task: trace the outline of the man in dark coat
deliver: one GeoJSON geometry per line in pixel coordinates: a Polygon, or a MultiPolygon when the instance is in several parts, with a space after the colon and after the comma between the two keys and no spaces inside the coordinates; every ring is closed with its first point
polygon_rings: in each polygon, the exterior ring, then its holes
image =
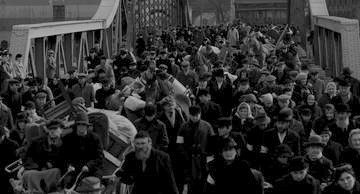
{"type": "Polygon", "coordinates": [[[331,140],[332,133],[331,132],[328,127],[324,127],[324,128],[320,130],[319,135],[321,136],[322,140],[322,141],[325,145],[323,152],[324,156],[331,160],[333,162],[334,166],[338,165],[340,162],[340,158],[341,154],[343,151],[343,146],[340,144],[331,140]]]}
{"type": "Polygon", "coordinates": [[[0,152],[2,156],[1,155],[0,166],[0,179],[1,183],[0,190],[5,193],[10,193],[14,192],[9,182],[9,178],[11,178],[10,174],[5,171],[5,167],[12,163],[18,159],[16,153],[17,148],[19,147],[17,143],[11,140],[6,137],[6,131],[4,127],[0,126],[0,152]]]}
{"type": "Polygon", "coordinates": [[[264,145],[267,149],[270,154],[275,151],[275,147],[281,144],[287,144],[291,149],[294,153],[296,155],[300,155],[300,140],[299,135],[295,132],[291,130],[289,130],[290,124],[291,119],[290,118],[288,112],[281,111],[279,112],[277,120],[275,124],[275,129],[270,130],[264,134],[264,145]]]}
{"type": "Polygon", "coordinates": [[[325,188],[326,185],[330,182],[332,173],[333,165],[331,161],[322,154],[325,145],[322,141],[321,137],[318,135],[311,135],[309,138],[308,142],[305,143],[305,147],[306,151],[305,161],[309,164],[309,174],[313,176],[315,178],[320,181],[321,187],[321,188],[325,188]]]}
{"type": "Polygon", "coordinates": [[[232,107],[232,97],[233,95],[232,86],[228,79],[225,78],[224,71],[223,69],[218,69],[214,70],[213,75],[216,79],[212,81],[209,83],[209,89],[212,99],[212,101],[220,105],[222,109],[222,115],[225,116],[229,116],[231,115],[232,107]]]}
{"type": "Polygon", "coordinates": [[[350,117],[351,115],[349,106],[345,104],[339,104],[336,106],[335,121],[335,122],[329,125],[329,129],[332,133],[331,141],[332,140],[341,144],[345,148],[348,144],[348,137],[351,130],[355,128],[353,122],[351,122],[350,117]]]}
{"type": "Polygon", "coordinates": [[[95,104],[95,108],[101,109],[105,109],[106,108],[106,104],[109,97],[115,93],[115,89],[111,86],[111,84],[110,80],[106,79],[104,80],[102,80],[102,88],[96,91],[95,96],[96,101],[98,101],[95,104]]]}
{"type": "MultiPolygon", "coordinates": [[[[76,115],[74,128],[72,133],[68,135],[63,138],[62,154],[64,157],[64,166],[65,168],[70,166],[75,167],[75,174],[71,174],[67,182],[71,184],[72,180],[75,178],[77,173],[81,171],[85,172],[87,176],[94,176],[100,178],[102,177],[103,157],[104,159],[103,151],[103,147],[99,136],[88,129],[90,125],[87,113],[81,112],[76,115]]],[[[65,171],[67,169],[62,169],[65,171]]]]}
{"type": "Polygon", "coordinates": [[[217,104],[211,101],[211,97],[209,91],[205,89],[200,89],[202,90],[199,90],[197,96],[199,99],[199,105],[201,108],[202,115],[201,115],[203,120],[209,122],[212,126],[214,128],[216,127],[216,123],[217,119],[221,117],[221,107],[217,104]]]}
{"type": "Polygon", "coordinates": [[[45,192],[49,192],[49,190],[55,188],[58,181],[61,175],[60,170],[63,164],[63,157],[61,153],[62,141],[61,135],[63,130],[62,129],[62,123],[58,120],[51,120],[46,126],[45,130],[47,133],[47,135],[33,141],[28,148],[25,155],[24,160],[24,166],[25,170],[23,176],[23,181],[25,185],[27,185],[28,189],[38,191],[45,192]],[[44,181],[45,184],[40,183],[44,181]]]}
{"type": "Polygon", "coordinates": [[[346,104],[349,108],[352,116],[360,115],[360,105],[359,96],[357,96],[351,92],[351,84],[345,80],[339,80],[338,84],[339,88],[339,92],[338,95],[333,98],[332,97],[331,104],[334,104],[336,108],[339,104],[346,104]]]}
{"type": "Polygon", "coordinates": [[[320,186],[319,181],[314,178],[310,175],[308,173],[308,165],[303,157],[297,157],[293,158],[289,161],[290,165],[290,170],[291,172],[285,176],[277,180],[274,185],[274,194],[290,194],[288,193],[295,194],[319,194],[320,192],[320,186]]]}
{"type": "Polygon", "coordinates": [[[100,60],[99,55],[98,57],[95,49],[96,48],[92,48],[91,50],[90,48],[90,55],[84,59],[87,61],[87,69],[95,69],[97,65],[98,66],[100,64],[100,60]]]}
{"type": "Polygon", "coordinates": [[[130,153],[126,156],[125,161],[121,169],[116,172],[116,176],[120,177],[120,181],[126,184],[132,184],[134,185],[132,193],[141,194],[179,194],[176,184],[174,176],[172,169],[169,155],[163,152],[156,149],[152,148],[151,139],[149,133],[145,131],[139,131],[136,135],[134,141],[135,151],[130,153]]]}
{"type": "Polygon", "coordinates": [[[179,152],[183,161],[185,182],[184,188],[179,188],[180,191],[184,190],[188,190],[191,194],[195,193],[198,194],[202,193],[207,173],[206,170],[206,163],[207,157],[211,156],[210,152],[211,150],[211,142],[214,136],[214,132],[211,126],[208,122],[201,120],[201,111],[200,107],[196,106],[189,107],[189,121],[183,124],[179,131],[177,141],[179,152]]]}
{"type": "Polygon", "coordinates": [[[167,151],[169,143],[169,140],[166,129],[165,124],[156,118],[156,106],[153,104],[147,103],[144,109],[144,111],[145,115],[141,118],[137,119],[134,123],[135,126],[138,131],[146,131],[149,133],[153,143],[152,144],[154,148],[159,149],[163,151],[167,151]]]}

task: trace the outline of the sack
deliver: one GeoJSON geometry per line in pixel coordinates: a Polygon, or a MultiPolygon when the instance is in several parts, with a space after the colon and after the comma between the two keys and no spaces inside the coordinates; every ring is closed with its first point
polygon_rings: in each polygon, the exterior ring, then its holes
{"type": "Polygon", "coordinates": [[[146,102],[140,99],[133,96],[129,96],[125,101],[124,105],[125,107],[126,108],[132,111],[136,111],[144,108],[146,103],[146,102]]]}

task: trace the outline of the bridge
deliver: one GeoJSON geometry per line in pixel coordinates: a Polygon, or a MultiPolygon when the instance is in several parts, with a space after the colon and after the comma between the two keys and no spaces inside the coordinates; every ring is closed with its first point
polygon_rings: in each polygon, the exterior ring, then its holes
{"type": "MultiPolygon", "coordinates": [[[[17,25],[13,26],[10,44],[10,52],[15,54],[20,52],[24,57],[24,64],[28,65],[30,70],[34,75],[42,77],[46,76],[45,69],[46,58],[49,49],[55,50],[56,61],[59,66],[59,73],[65,73],[70,67],[77,67],[80,71],[84,64],[84,57],[88,55],[89,49],[97,43],[103,49],[106,56],[109,57],[117,53],[120,47],[125,46],[129,48],[133,47],[136,34],[140,32],[157,29],[164,29],[170,26],[188,26],[190,22],[189,0],[102,0],[94,16],[89,20],[58,22],[24,25],[17,25]]],[[[308,0],[308,10],[311,22],[309,26],[310,30],[314,32],[314,38],[313,47],[315,63],[321,67],[329,76],[338,76],[343,67],[350,67],[354,72],[355,77],[360,78],[360,54],[359,21],[355,19],[351,19],[340,17],[330,16],[325,0],[308,0]]],[[[294,12],[289,14],[293,17],[302,17],[306,14],[300,9],[289,9],[294,12]]]]}
{"type": "Polygon", "coordinates": [[[101,0],[100,4],[96,12],[92,18],[88,20],[57,22],[43,23],[26,25],[15,25],[12,30],[10,42],[10,52],[23,54],[25,63],[30,71],[35,76],[46,77],[45,66],[49,49],[55,52],[56,63],[59,64],[57,71],[61,74],[65,74],[70,67],[77,67],[80,71],[84,64],[84,58],[89,55],[89,48],[93,48],[96,43],[102,48],[106,56],[110,57],[116,54],[120,47],[124,46],[131,48],[134,43],[135,37],[137,33],[156,29],[159,30],[167,28],[169,26],[188,26],[189,17],[187,14],[188,7],[187,0],[139,0],[135,1],[121,0],[101,0]]]}

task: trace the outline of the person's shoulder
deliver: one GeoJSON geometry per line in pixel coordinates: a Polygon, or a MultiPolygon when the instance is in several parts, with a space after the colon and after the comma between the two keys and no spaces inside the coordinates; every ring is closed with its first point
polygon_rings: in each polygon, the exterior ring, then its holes
{"type": "Polygon", "coordinates": [[[211,124],[208,122],[204,120],[200,120],[200,125],[201,127],[212,128],[211,124]]]}

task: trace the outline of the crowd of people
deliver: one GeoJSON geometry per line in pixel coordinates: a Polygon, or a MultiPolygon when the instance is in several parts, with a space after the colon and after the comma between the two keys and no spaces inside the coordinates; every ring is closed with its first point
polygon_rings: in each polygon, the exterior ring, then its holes
{"type": "Polygon", "coordinates": [[[351,69],[345,67],[340,76],[321,79],[319,68],[309,60],[301,46],[299,31],[296,27],[281,25],[253,26],[238,22],[228,25],[197,27],[171,28],[166,30],[138,34],[134,52],[122,47],[118,54],[109,59],[104,54],[98,42],[90,51],[90,55],[85,58],[85,71],[79,72],[78,68],[70,69],[65,77],[59,77],[53,51],[49,50],[46,65],[46,78],[33,77],[22,62],[22,54],[17,54],[14,60],[7,50],[0,51],[0,152],[2,156],[0,162],[0,177],[2,190],[12,194],[14,187],[8,182],[15,175],[5,172],[4,167],[21,157],[25,170],[22,175],[23,187],[41,191],[47,193],[55,190],[61,185],[68,188],[72,186],[78,173],[82,172],[86,174],[78,189],[80,193],[99,193],[105,189],[100,183],[104,161],[102,140],[93,130],[86,111],[92,108],[117,111],[132,121],[138,132],[133,141],[134,151],[126,155],[122,168],[115,173],[121,182],[132,185],[132,193],[173,194],[183,193],[196,194],[245,193],[298,194],[325,194],[360,193],[360,99],[360,81],[351,76],[351,69]],[[66,90],[75,108],[69,117],[46,121],[46,111],[62,102],[66,97],[58,98],[66,90]],[[33,138],[34,128],[39,129],[37,138],[33,138]],[[182,85],[187,92],[177,92],[182,85]],[[67,125],[70,121],[75,121],[71,126],[67,125]]]}

